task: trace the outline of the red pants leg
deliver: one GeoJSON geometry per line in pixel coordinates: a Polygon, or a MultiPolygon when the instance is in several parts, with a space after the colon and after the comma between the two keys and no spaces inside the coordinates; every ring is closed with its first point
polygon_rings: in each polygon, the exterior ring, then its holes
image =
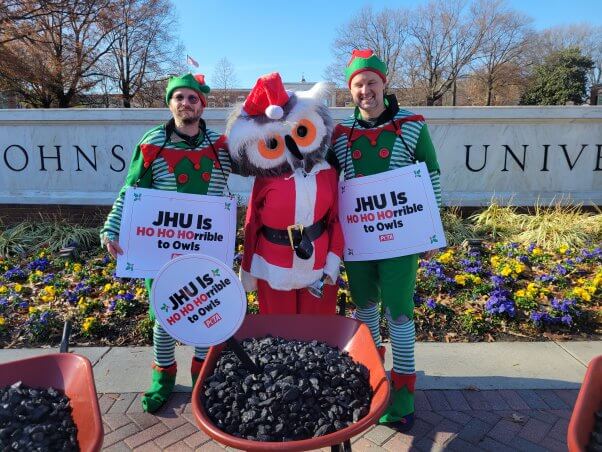
{"type": "Polygon", "coordinates": [[[298,291],[298,313],[302,314],[323,315],[332,315],[336,313],[336,306],[338,287],[335,285],[331,285],[325,284],[323,287],[323,296],[319,299],[310,294],[307,289],[302,289],[298,291]]]}
{"type": "Polygon", "coordinates": [[[259,314],[297,314],[297,300],[296,291],[282,291],[271,288],[265,280],[259,279],[257,281],[258,288],[257,289],[259,309],[259,314]]]}

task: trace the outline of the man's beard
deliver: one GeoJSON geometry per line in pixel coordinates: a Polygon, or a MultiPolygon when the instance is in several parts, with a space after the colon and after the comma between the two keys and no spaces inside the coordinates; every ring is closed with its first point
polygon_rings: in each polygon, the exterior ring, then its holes
{"type": "Polygon", "coordinates": [[[191,125],[199,122],[200,118],[200,116],[195,116],[193,117],[186,117],[182,119],[182,123],[185,125],[191,125]]]}

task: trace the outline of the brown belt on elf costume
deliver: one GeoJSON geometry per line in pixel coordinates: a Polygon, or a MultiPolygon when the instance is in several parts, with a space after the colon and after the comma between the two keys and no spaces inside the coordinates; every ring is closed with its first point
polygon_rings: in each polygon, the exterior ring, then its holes
{"type": "Polygon", "coordinates": [[[265,238],[272,243],[282,245],[290,245],[300,259],[309,259],[313,253],[313,247],[312,242],[322,235],[326,229],[327,221],[326,216],[317,222],[309,226],[305,227],[300,224],[291,225],[284,229],[277,229],[264,225],[261,230],[265,238]]]}

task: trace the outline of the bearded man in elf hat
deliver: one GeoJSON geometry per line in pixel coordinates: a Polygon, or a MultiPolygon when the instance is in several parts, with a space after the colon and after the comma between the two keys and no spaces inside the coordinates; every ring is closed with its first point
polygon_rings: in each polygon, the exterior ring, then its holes
{"type": "MultiPolygon", "coordinates": [[[[101,231],[101,241],[114,258],[123,252],[119,244],[119,234],[124,196],[126,188],[134,186],[187,193],[219,196],[223,194],[231,168],[231,164],[224,136],[207,129],[201,116],[206,105],[205,95],[211,90],[205,83],[203,75],[187,74],[169,79],[165,100],[172,114],[172,119],[147,131],[135,147],[125,182],[115,202],[101,231]]],[[[164,330],[156,319],[151,307],[148,314],[155,321],[153,331],[153,349],[154,355],[150,388],[143,394],[142,403],[144,411],[155,412],[166,402],[174,387],[177,368],[175,360],[175,340],[164,330]]],[[[191,374],[193,386],[198,376],[208,349],[196,346],[191,366],[191,374]]],[[[152,279],[146,279],[145,284],[150,298],[152,279]]]]}
{"type": "MultiPolygon", "coordinates": [[[[337,126],[334,131],[332,144],[337,163],[347,179],[377,174],[420,162],[426,162],[438,205],[441,206],[440,172],[435,150],[423,117],[399,108],[395,95],[384,95],[387,78],[387,66],[370,50],[354,50],[345,71],[346,80],[356,107],[354,115],[337,126]]],[[[418,264],[418,254],[379,260],[346,262],[345,266],[348,275],[353,301],[357,307],[356,318],[367,324],[384,361],[384,348],[380,334],[380,302],[388,320],[393,356],[393,364],[391,372],[392,396],[390,404],[380,422],[400,431],[408,431],[414,423],[415,362],[414,358],[415,332],[413,317],[414,302],[413,298],[418,264]]],[[[433,252],[428,252],[427,257],[432,256],[433,252]]]]}

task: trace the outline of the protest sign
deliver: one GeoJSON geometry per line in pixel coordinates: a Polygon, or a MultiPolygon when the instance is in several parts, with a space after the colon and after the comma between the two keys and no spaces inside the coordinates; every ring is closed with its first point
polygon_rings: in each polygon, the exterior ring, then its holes
{"type": "Polygon", "coordinates": [[[446,246],[446,242],[434,193],[426,165],[422,162],[413,165],[373,175],[346,180],[339,184],[339,217],[345,239],[344,259],[348,261],[360,261],[389,258],[413,254],[446,246]]]}
{"type": "Polygon", "coordinates": [[[210,256],[199,254],[190,254],[173,259],[160,269],[153,283],[151,295],[151,301],[157,320],[170,336],[186,344],[201,347],[206,347],[218,344],[227,340],[238,330],[246,314],[246,295],[239,279],[229,266],[210,256]]]}
{"type": "Polygon", "coordinates": [[[131,187],[126,190],[123,207],[120,234],[120,245],[125,253],[117,258],[116,275],[121,277],[153,278],[165,263],[178,256],[194,253],[200,253],[212,256],[229,265],[233,263],[236,232],[236,200],[228,197],[200,195],[131,187]]]}

